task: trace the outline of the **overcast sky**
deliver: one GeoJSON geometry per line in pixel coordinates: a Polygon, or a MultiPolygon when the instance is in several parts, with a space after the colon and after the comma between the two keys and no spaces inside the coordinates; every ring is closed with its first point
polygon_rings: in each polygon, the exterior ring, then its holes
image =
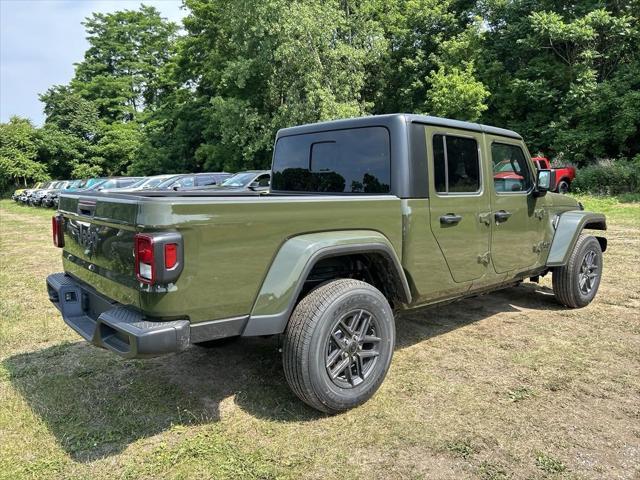
{"type": "Polygon", "coordinates": [[[5,123],[13,114],[29,118],[37,125],[41,125],[44,119],[38,94],[43,93],[53,84],[65,84],[73,77],[74,63],[81,61],[88,46],[81,22],[93,12],[109,12],[126,9],[136,9],[142,3],[156,7],[164,17],[179,23],[185,13],[180,7],[181,0],[72,0],[0,0],[0,120],[5,123]]]}

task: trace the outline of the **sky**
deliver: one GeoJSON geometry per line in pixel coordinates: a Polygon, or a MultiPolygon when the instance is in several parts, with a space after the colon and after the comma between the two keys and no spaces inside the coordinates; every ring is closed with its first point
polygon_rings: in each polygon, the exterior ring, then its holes
{"type": "Polygon", "coordinates": [[[74,63],[81,61],[88,46],[81,22],[93,12],[110,12],[127,9],[137,9],[140,3],[156,7],[164,17],[179,24],[186,12],[180,8],[182,0],[85,0],[0,0],[0,121],[5,122],[14,115],[30,118],[36,125],[42,125],[44,117],[38,95],[45,92],[52,85],[68,83],[74,74],[74,63]]]}

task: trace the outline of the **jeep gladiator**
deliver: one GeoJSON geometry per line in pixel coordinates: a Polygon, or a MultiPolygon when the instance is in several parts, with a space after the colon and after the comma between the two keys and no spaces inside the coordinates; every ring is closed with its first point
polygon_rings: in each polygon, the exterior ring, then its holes
{"type": "Polygon", "coordinates": [[[272,180],[270,192],[144,191],[135,193],[65,192],[60,196],[59,211],[52,219],[54,245],[61,247],[64,271],[47,277],[48,294],[68,325],[89,342],[127,358],[149,357],[181,351],[193,344],[210,345],[231,337],[282,335],[282,362],[288,383],[299,398],[320,411],[335,413],[360,405],[375,393],[388,371],[395,344],[394,315],[400,311],[476,295],[552,273],[554,293],[559,302],[573,309],[590,303],[599,287],[606,239],[583,234],[583,229],[606,230],[605,216],[587,212],[571,197],[548,193],[555,185],[552,170],[536,170],[521,136],[510,130],[428,116],[396,114],[335,121],[287,128],[277,133],[272,163],[272,180]],[[509,165],[518,178],[495,175],[495,165],[509,165]]]}

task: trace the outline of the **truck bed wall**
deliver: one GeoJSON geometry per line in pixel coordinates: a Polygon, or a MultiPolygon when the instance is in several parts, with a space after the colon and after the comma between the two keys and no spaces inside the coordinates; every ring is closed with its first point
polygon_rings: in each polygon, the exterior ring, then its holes
{"type": "Polygon", "coordinates": [[[280,247],[287,239],[300,234],[334,230],[374,230],[386,235],[400,259],[402,254],[402,220],[400,199],[394,196],[263,196],[208,199],[204,198],[157,198],[141,201],[138,210],[137,225],[144,225],[144,231],[178,231],[183,235],[185,255],[185,267],[175,286],[169,291],[154,291],[152,287],[140,292],[140,308],[152,316],[179,316],[186,313],[192,322],[212,320],[249,314],[267,271],[280,247]]]}

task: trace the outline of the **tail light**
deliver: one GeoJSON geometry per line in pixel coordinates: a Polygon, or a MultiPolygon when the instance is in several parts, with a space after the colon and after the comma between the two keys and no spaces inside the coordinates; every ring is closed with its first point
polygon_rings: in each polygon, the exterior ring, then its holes
{"type": "Polygon", "coordinates": [[[174,243],[169,243],[164,245],[164,261],[166,269],[172,269],[176,266],[178,259],[178,244],[174,243]]]}
{"type": "Polygon", "coordinates": [[[153,239],[154,238],[140,234],[135,235],[135,252],[136,276],[138,280],[144,283],[153,284],[155,280],[155,260],[153,239]]]}
{"type": "Polygon", "coordinates": [[[52,235],[54,247],[55,246],[59,248],[64,248],[64,235],[63,231],[64,221],[64,217],[61,215],[56,215],[52,217],[52,235]]]}
{"type": "Polygon", "coordinates": [[[155,284],[165,284],[174,282],[179,276],[183,267],[183,257],[182,238],[180,234],[176,232],[170,232],[171,233],[136,234],[134,238],[134,252],[136,273],[136,277],[140,282],[152,285],[155,284]]]}

